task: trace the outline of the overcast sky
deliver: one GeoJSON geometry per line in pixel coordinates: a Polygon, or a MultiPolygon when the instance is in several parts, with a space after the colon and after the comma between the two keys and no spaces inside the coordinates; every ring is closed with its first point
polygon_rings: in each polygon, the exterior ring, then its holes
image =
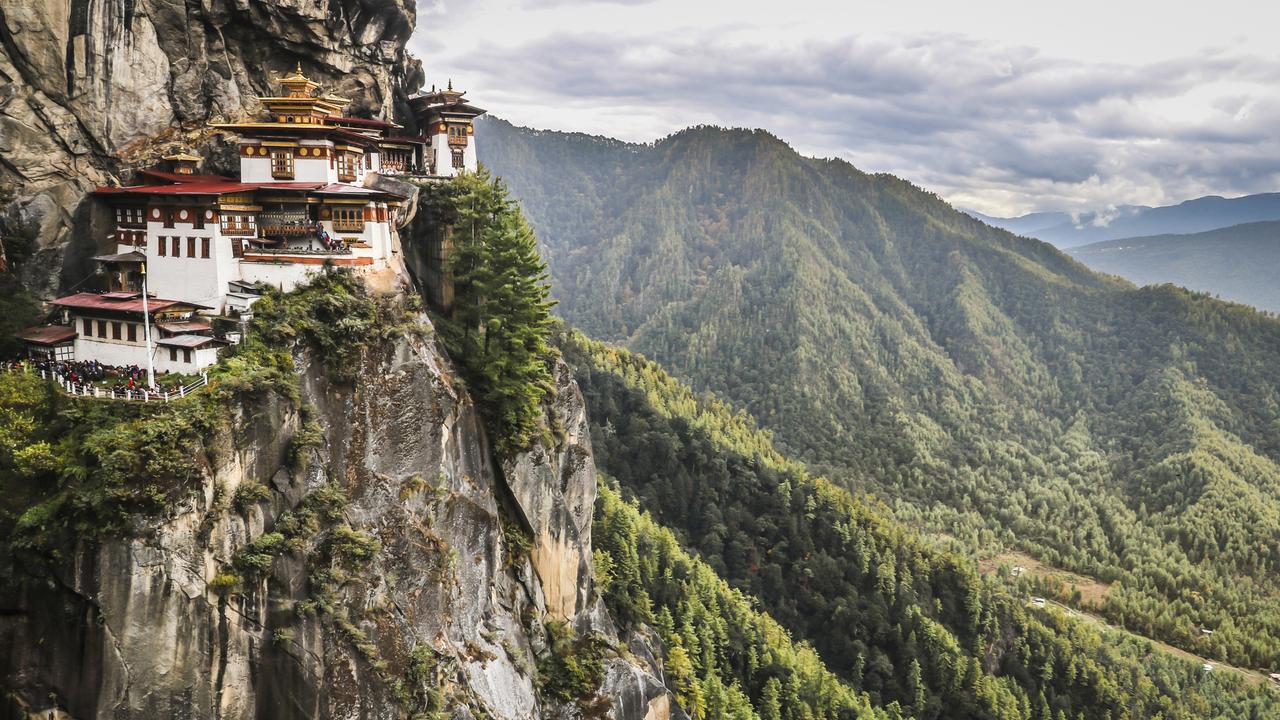
{"type": "Polygon", "coordinates": [[[648,0],[573,2],[566,0],[421,0],[413,51],[424,60],[430,84],[454,80],[474,102],[519,125],[606,135],[646,143],[692,124],[762,127],[778,135],[807,155],[843,157],[864,170],[894,172],[962,206],[999,215],[1038,210],[1086,210],[1121,204],[1167,204],[1207,194],[1236,195],[1280,189],[1280,4],[1255,0],[1178,1],[1078,0],[1054,3],[969,0],[764,1],[648,0]]]}

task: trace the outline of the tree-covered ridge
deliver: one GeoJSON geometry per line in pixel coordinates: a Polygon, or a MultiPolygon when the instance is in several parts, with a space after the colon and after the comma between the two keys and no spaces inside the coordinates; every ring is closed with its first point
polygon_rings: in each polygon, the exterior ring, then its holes
{"type": "MultiPolygon", "coordinates": [[[[571,333],[562,338],[562,348],[588,399],[598,463],[632,496],[704,560],[709,571],[702,576],[662,529],[604,491],[593,537],[608,559],[605,598],[621,623],[652,623],[670,644],[717,649],[694,673],[713,673],[718,684],[737,682],[763,718],[777,690],[788,687],[790,669],[760,661],[750,633],[725,637],[723,629],[743,626],[720,600],[712,602],[718,575],[739,591],[756,598],[772,618],[815,647],[825,664],[851,688],[869,693],[874,703],[920,718],[1262,718],[1279,710],[1267,688],[1248,689],[1233,678],[1203,675],[1197,665],[1153,652],[1148,644],[1101,634],[1057,611],[1024,609],[1021,601],[977,577],[970,561],[928,546],[876,508],[785,460],[748,419],[710,397],[699,398],[645,359],[571,333]]],[[[802,718],[807,702],[769,717],[802,718]]]]}
{"type": "Polygon", "coordinates": [[[480,128],[482,159],[510,182],[546,247],[562,315],[589,333],[646,353],[700,390],[713,390],[761,420],[786,453],[849,488],[878,495],[903,519],[957,540],[974,553],[1014,546],[1050,563],[1113,583],[1100,608],[1113,621],[1197,652],[1255,668],[1280,669],[1280,578],[1274,571],[1280,530],[1274,519],[1280,502],[1280,323],[1260,313],[1167,286],[1140,289],[1090,271],[1052,248],[984,225],[898,178],[862,173],[844,162],[803,158],[766,133],[708,128],[684,131],[650,146],[597,142],[582,136],[535,133],[490,120],[480,128]]]}
{"type": "Polygon", "coordinates": [[[788,631],[767,615],[754,609],[751,599],[731,587],[706,564],[686,554],[671,531],[659,526],[649,515],[624,502],[614,487],[601,486],[593,525],[599,588],[615,620],[630,628],[645,623],[657,631],[667,650],[666,676],[686,712],[693,718],[732,718],[742,720],[780,720],[784,717],[825,718],[878,718],[901,717],[899,710],[873,708],[865,694],[857,693],[827,669],[811,645],[793,642],[788,631]]]}

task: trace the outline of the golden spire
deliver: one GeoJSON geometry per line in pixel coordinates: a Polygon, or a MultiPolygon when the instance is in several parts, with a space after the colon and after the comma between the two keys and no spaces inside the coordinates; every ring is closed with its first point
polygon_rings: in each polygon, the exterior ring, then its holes
{"type": "Polygon", "coordinates": [[[300,61],[299,61],[293,74],[285,77],[279,81],[281,86],[287,90],[287,96],[297,98],[307,98],[311,97],[314,91],[319,88],[319,84],[309,79],[303,74],[300,61]]]}

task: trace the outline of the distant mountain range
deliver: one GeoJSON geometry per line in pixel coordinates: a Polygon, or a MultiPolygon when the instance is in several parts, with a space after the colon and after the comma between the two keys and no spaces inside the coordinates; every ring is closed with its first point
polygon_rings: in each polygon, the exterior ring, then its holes
{"type": "Polygon", "coordinates": [[[1107,210],[1090,212],[1076,216],[1060,212],[1035,213],[1013,218],[994,217],[971,211],[967,213],[990,225],[1048,242],[1060,248],[1069,248],[1116,239],[1171,234],[1199,233],[1242,224],[1280,220],[1280,193],[1268,193],[1231,198],[1208,196],[1170,206],[1154,207],[1126,205],[1107,210]]]}
{"type": "Polygon", "coordinates": [[[1274,312],[1280,312],[1280,287],[1275,280],[1280,274],[1280,220],[1245,224],[1198,233],[1179,235],[1161,235],[1104,241],[1070,249],[1068,253],[1097,271],[1119,275],[1140,285],[1173,283],[1274,312]]]}

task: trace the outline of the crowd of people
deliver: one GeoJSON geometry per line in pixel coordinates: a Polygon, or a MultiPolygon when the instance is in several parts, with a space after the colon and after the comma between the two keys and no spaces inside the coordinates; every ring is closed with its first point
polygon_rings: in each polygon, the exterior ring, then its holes
{"type": "MultiPolygon", "coordinates": [[[[107,365],[95,360],[83,361],[45,359],[29,359],[9,362],[9,370],[40,372],[64,383],[70,383],[74,391],[81,393],[92,392],[95,388],[122,396],[128,392],[140,393],[147,388],[146,369],[136,365],[122,366],[107,365]]],[[[157,389],[152,391],[167,392],[176,391],[182,384],[177,378],[167,384],[159,375],[156,379],[157,389]]]]}

